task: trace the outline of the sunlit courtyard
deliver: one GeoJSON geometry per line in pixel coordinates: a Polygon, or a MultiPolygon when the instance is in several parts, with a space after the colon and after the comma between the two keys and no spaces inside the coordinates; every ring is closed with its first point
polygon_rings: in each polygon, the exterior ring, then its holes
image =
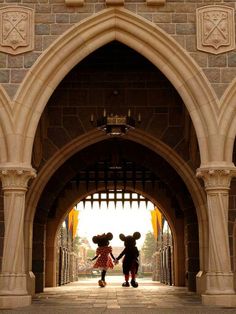
{"type": "MultiPolygon", "coordinates": [[[[135,242],[138,252],[138,274],[139,278],[145,278],[150,280],[163,282],[172,285],[171,254],[171,235],[169,226],[164,216],[156,206],[142,195],[131,192],[125,192],[121,190],[109,190],[105,192],[97,193],[88,196],[76,204],[70,212],[62,224],[58,237],[58,241],[59,253],[57,266],[58,272],[58,277],[57,281],[59,286],[78,280],[85,279],[99,278],[101,275],[101,270],[96,265],[95,261],[99,255],[97,254],[98,244],[94,243],[93,238],[99,236],[111,233],[112,235],[106,246],[111,247],[112,257],[116,259],[124,249],[124,241],[121,240],[120,235],[126,236],[132,236],[137,232],[141,235],[135,242]],[[167,243],[170,248],[168,253],[170,256],[166,258],[166,253],[162,250],[167,243]],[[161,265],[165,263],[165,271],[161,265]]],[[[122,259],[118,262],[113,261],[114,267],[108,269],[107,275],[111,276],[114,283],[114,276],[123,275],[122,266],[122,259]]]]}

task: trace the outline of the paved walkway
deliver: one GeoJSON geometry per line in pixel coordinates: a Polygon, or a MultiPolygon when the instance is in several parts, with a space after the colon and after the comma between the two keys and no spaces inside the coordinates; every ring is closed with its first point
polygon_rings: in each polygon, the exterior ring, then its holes
{"type": "Polygon", "coordinates": [[[139,279],[139,288],[128,287],[128,288],[121,287],[122,277],[108,277],[107,278],[108,285],[104,288],[97,287],[97,279],[89,279],[69,284],[65,286],[53,288],[46,288],[44,293],[37,294],[34,298],[31,306],[12,310],[0,310],[1,314],[56,314],[72,314],[76,313],[83,314],[153,314],[170,314],[174,313],[187,314],[201,314],[236,313],[236,308],[230,308],[202,306],[200,297],[193,293],[188,292],[185,288],[177,287],[170,287],[145,279],[139,279]]]}

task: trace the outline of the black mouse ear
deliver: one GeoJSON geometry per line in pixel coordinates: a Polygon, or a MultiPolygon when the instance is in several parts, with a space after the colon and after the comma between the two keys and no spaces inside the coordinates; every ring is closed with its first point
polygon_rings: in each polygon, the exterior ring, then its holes
{"type": "Polygon", "coordinates": [[[92,239],[92,240],[96,245],[98,242],[98,237],[96,236],[95,235],[92,239]]]}
{"type": "Polygon", "coordinates": [[[141,234],[139,232],[135,232],[133,235],[134,239],[137,240],[141,237],[141,234]]]}
{"type": "Polygon", "coordinates": [[[120,234],[119,237],[122,241],[125,241],[125,237],[126,238],[124,234],[120,234]]]}
{"type": "Polygon", "coordinates": [[[112,240],[113,238],[113,234],[109,232],[109,234],[108,232],[106,236],[108,240],[112,240]]]}

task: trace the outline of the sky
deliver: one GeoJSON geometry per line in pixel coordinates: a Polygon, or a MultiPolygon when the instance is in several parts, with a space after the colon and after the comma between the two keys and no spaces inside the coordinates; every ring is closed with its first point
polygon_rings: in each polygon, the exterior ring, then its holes
{"type": "Polygon", "coordinates": [[[105,200],[99,209],[98,202],[93,202],[93,209],[90,202],[86,202],[85,209],[82,202],[77,204],[77,208],[79,211],[79,220],[77,232],[78,236],[88,238],[92,248],[96,249],[97,245],[92,242],[92,237],[99,234],[110,232],[113,234],[113,238],[110,242],[111,247],[123,247],[124,243],[119,238],[119,234],[122,233],[126,236],[132,234],[137,231],[141,233],[141,238],[137,242],[137,248],[141,248],[145,239],[145,234],[152,230],[151,215],[150,211],[154,209],[154,205],[150,202],[147,203],[147,207],[145,202],[140,202],[140,206],[139,208],[137,202],[133,202],[131,209],[128,201],[124,203],[124,209],[121,202],[117,202],[116,209],[113,202],[109,202],[109,206],[108,209],[105,200]]]}

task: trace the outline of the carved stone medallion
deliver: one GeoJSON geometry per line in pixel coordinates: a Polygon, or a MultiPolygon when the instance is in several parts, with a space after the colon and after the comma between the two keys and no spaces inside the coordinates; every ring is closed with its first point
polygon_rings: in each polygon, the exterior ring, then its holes
{"type": "Polygon", "coordinates": [[[33,50],[34,48],[34,13],[33,9],[24,7],[12,6],[0,8],[0,51],[15,55],[18,54],[33,50]]]}
{"type": "Polygon", "coordinates": [[[232,50],[235,48],[235,42],[234,19],[234,9],[230,7],[218,5],[213,5],[209,6],[205,6],[197,9],[197,49],[203,51],[215,54],[217,54],[232,50]]]}

